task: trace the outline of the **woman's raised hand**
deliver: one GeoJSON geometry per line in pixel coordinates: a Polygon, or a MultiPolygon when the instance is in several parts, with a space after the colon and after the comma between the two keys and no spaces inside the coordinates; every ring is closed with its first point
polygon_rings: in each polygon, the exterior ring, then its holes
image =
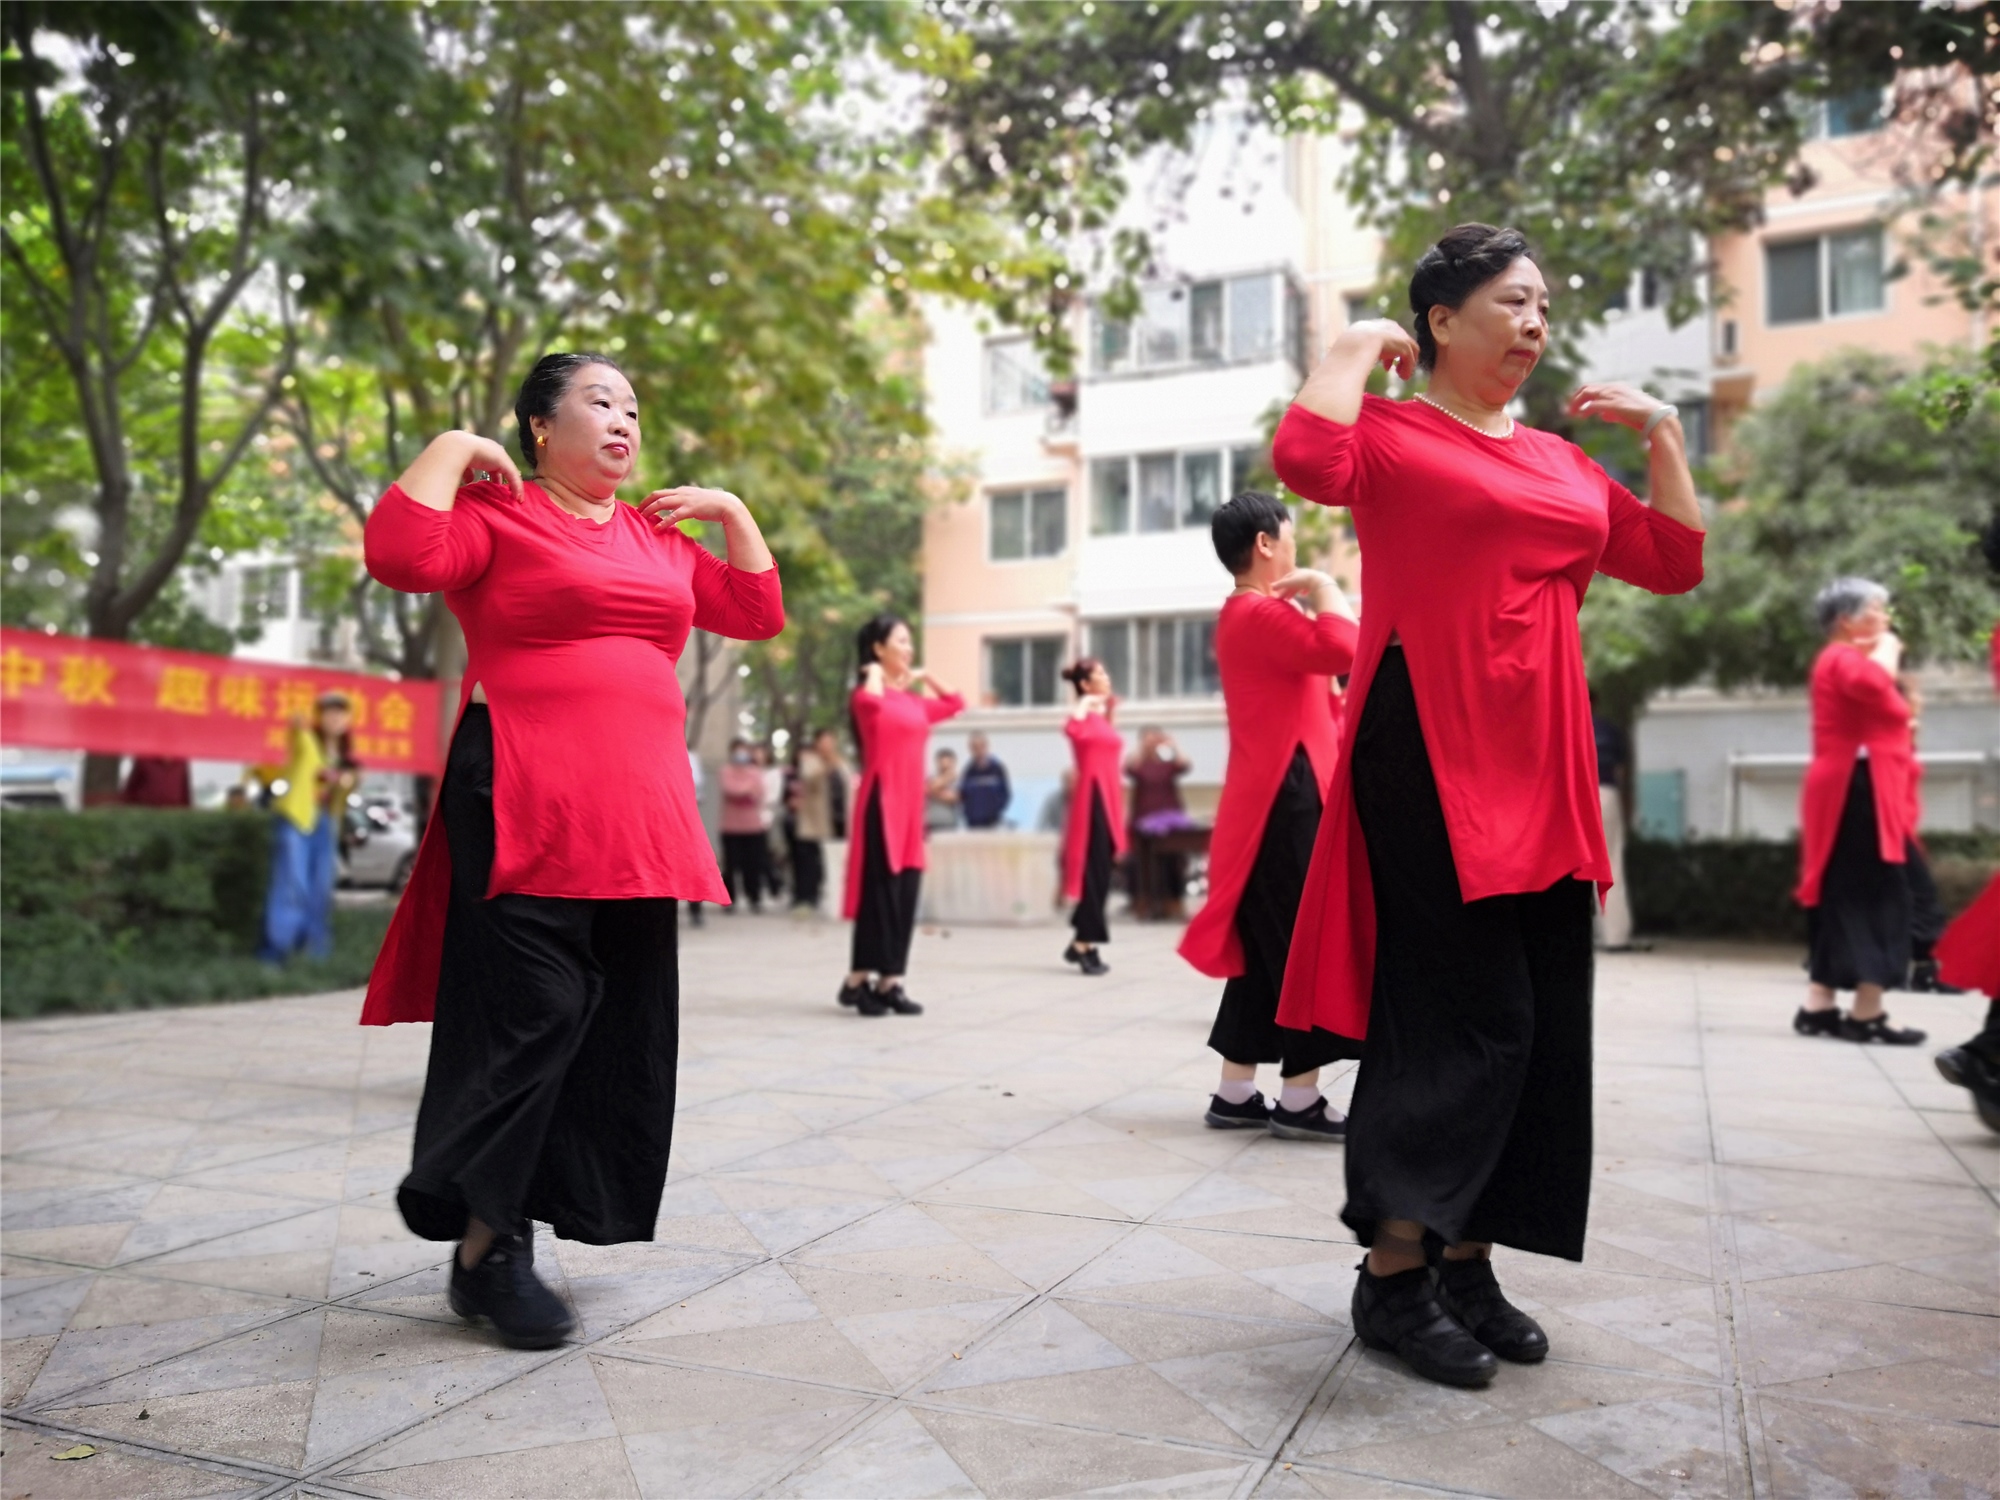
{"type": "Polygon", "coordinates": [[[1573,416],[1591,416],[1637,430],[1642,428],[1647,420],[1666,403],[1637,386],[1613,382],[1588,384],[1579,387],[1570,398],[1567,411],[1573,416]]]}
{"type": "Polygon", "coordinates": [[[1378,341],[1377,363],[1406,380],[1412,378],[1416,370],[1419,351],[1415,338],[1394,320],[1385,318],[1362,321],[1352,325],[1339,336],[1337,343],[1350,337],[1378,341]]]}
{"type": "Polygon", "coordinates": [[[741,499],[728,491],[690,486],[681,486],[652,492],[637,507],[660,531],[684,521],[691,520],[726,523],[747,511],[741,499]]]}
{"type": "Polygon", "coordinates": [[[1332,583],[1332,579],[1322,571],[1303,567],[1299,567],[1273,583],[1271,587],[1273,595],[1281,599],[1289,599],[1316,592],[1321,588],[1332,583]]]}
{"type": "Polygon", "coordinates": [[[517,502],[524,498],[523,479],[514,461],[503,446],[496,441],[473,433],[447,434],[470,440],[459,485],[468,485],[479,481],[482,476],[506,485],[517,502]]]}

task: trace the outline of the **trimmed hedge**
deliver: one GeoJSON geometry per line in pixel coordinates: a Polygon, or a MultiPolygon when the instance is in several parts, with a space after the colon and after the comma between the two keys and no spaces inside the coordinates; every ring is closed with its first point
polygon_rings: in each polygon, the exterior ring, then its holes
{"type": "Polygon", "coordinates": [[[108,808],[80,812],[0,811],[0,1016],[22,1017],[58,1011],[97,1011],[298,993],[352,986],[366,979],[388,919],[387,908],[335,910],[333,954],[325,961],[272,966],[255,959],[270,858],[269,814],[108,808]]]}
{"type": "MultiPolygon", "coordinates": [[[[1625,863],[1636,929],[1647,934],[1760,939],[1804,943],[1806,930],[1805,913],[1791,898],[1799,874],[1797,841],[1693,840],[1675,843],[1636,837],[1626,843],[1625,863]]],[[[2000,834],[1927,834],[1924,840],[1946,913],[1953,915],[1964,908],[2000,868],[2000,834]]]]}

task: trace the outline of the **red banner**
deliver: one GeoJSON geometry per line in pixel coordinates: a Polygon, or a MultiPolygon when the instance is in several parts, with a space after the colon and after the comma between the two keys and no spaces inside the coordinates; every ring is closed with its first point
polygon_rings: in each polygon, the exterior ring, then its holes
{"type": "Polygon", "coordinates": [[[351,752],[368,769],[435,774],[441,770],[438,683],[408,681],[0,628],[0,742],[98,752],[264,763],[283,761],[290,717],[311,714],[317,696],[332,689],[343,692],[352,706],[351,752]]]}

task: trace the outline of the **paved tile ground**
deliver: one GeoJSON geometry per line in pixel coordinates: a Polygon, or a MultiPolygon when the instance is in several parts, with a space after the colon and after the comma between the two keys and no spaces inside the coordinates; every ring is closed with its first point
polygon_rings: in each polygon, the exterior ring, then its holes
{"type": "MultiPolygon", "coordinates": [[[[1423,1384],[1352,1342],[1345,1314],[1357,1252],[1340,1223],[1340,1149],[1202,1129],[1212,987],[1176,963],[1166,929],[1120,929],[1106,981],[1065,971],[1054,930],[925,933],[913,968],[927,1017],[863,1020],[831,1004],[845,943],[839,929],[740,915],[685,936],[685,1037],[675,1169],[654,1244],[598,1249],[543,1240],[543,1263],[581,1312],[581,1336],[562,1351],[513,1354],[460,1327],[444,1307],[443,1248],[410,1239],[392,1209],[426,1057],[427,1028],[357,1029],[355,994],[13,1025],[4,1030],[4,1485],[6,1496],[647,1496],[1192,1495],[1963,1496],[2000,1489],[2000,1150],[1921,1052],[1886,1052],[1790,1035],[1799,971],[1782,953],[1685,949],[1607,960],[1600,975],[1594,1234],[1582,1266],[1502,1254],[1501,1279],[1550,1329],[1555,1357],[1470,1394],[1423,1384]],[[82,1438],[101,1450],[81,1462],[48,1459],[82,1438]]],[[[1903,998],[1896,1013],[1953,1040],[1975,1029],[1976,1000],[1903,998]]]]}

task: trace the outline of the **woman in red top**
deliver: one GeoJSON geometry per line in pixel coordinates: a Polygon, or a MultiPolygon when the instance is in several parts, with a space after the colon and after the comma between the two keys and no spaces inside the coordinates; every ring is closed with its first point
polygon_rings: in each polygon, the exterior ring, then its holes
{"type": "Polygon", "coordinates": [[[1062,956],[1087,976],[1110,972],[1097,947],[1110,939],[1105,914],[1115,862],[1127,849],[1121,773],[1124,740],[1110,724],[1115,704],[1112,680],[1100,661],[1084,657],[1062,673],[1077,695],[1065,729],[1076,764],[1063,843],[1063,887],[1065,899],[1076,902],[1072,916],[1073,940],[1062,956]]]}
{"type": "Polygon", "coordinates": [[[635,399],[625,376],[601,355],[546,355],[523,384],[516,407],[521,445],[537,479],[526,484],[500,445],[464,431],[438,436],[381,499],[365,527],[366,565],[381,583],[410,592],[440,591],[464,627],[469,659],[437,811],[371,977],[362,1023],[436,1020],[411,1169],[397,1196],[406,1224],[423,1239],[461,1239],[449,1282],[453,1309],[492,1320],[505,1342],[527,1348],[559,1343],[573,1320],[533,1272],[532,1220],[551,1222],[558,1236],[598,1244],[652,1239],[671,1144],[677,1059],[676,899],[726,901],[694,800],[675,665],[692,626],[739,638],[770,638],[784,625],[778,574],[749,510],[734,495],[694,487],[654,492],[636,509],[617,502],[641,443],[635,399]],[[727,565],[678,528],[689,519],[721,523],[728,541],[727,565]]]}
{"type": "Polygon", "coordinates": [[[1489,1264],[1490,1243],[1580,1259],[1589,1197],[1593,887],[1610,881],[1577,612],[1597,570],[1659,592],[1687,591],[1701,579],[1702,521],[1674,410],[1631,386],[1584,386],[1569,410],[1629,425],[1650,440],[1651,506],[1640,502],[1567,440],[1516,424],[1506,410],[1547,347],[1548,291],[1518,231],[1462,224],[1419,259],[1410,287],[1417,339],[1385,319],[1343,331],[1280,424],[1273,449],[1277,473],[1305,499],[1349,507],[1367,569],[1367,596],[1338,759],[1295,934],[1279,1021],[1366,1039],[1347,1128],[1345,1220],[1370,1247],[1353,1299],[1356,1333],[1436,1379],[1470,1386],[1492,1378],[1495,1357],[1541,1359],[1547,1337],[1500,1294],[1489,1264]],[[1375,364],[1432,371],[1426,393],[1405,403],[1363,394],[1375,364]],[[1437,1279],[1426,1266],[1426,1244],[1447,1246],[1437,1279]]]}
{"type": "Polygon", "coordinates": [[[1841,577],[1822,589],[1814,604],[1828,642],[1812,669],[1813,757],[1801,786],[1801,876],[1796,896],[1809,915],[1808,999],[1793,1020],[1798,1033],[1896,1045],[1920,1044],[1925,1032],[1890,1026],[1883,1008],[1883,989],[1903,984],[1912,961],[1913,882],[1923,859],[1914,842],[1919,810],[1912,707],[1896,684],[1902,646],[1890,628],[1887,589],[1867,579],[1841,577]],[[1836,991],[1855,991],[1853,1013],[1843,1018],[1836,1005],[1836,991]]]}
{"type": "Polygon", "coordinates": [[[931,726],[963,711],[963,699],[914,663],[914,646],[907,623],[886,613],[864,624],[857,637],[859,683],[850,697],[850,717],[863,770],[851,821],[859,847],[850,846],[843,915],[854,922],[850,971],[838,995],[839,1003],[871,1016],[922,1013],[922,1006],[908,997],[903,985],[919,902],[921,876],[924,868],[925,754],[931,726]]]}
{"type": "Polygon", "coordinates": [[[1218,557],[1236,578],[1235,588],[1222,607],[1214,642],[1230,733],[1226,778],[1210,844],[1208,900],[1190,924],[1178,950],[1198,971],[1227,980],[1208,1045],[1225,1059],[1204,1119],[1213,1128],[1263,1128],[1284,1139],[1340,1140],[1345,1123],[1319,1093],[1318,1072],[1332,1061],[1360,1056],[1358,1043],[1325,1030],[1289,1030],[1276,1024],[1279,995],[1326,789],[1334,770],[1338,735],[1334,678],[1352,666],[1357,626],[1344,594],[1327,574],[1298,567],[1293,524],[1285,507],[1272,495],[1247,490],[1218,509],[1210,523],[1218,557]],[[1267,1106],[1254,1084],[1258,1062],[1279,1064],[1284,1087],[1276,1104],[1267,1106]],[[1311,599],[1310,617],[1293,601],[1311,599]]]}

